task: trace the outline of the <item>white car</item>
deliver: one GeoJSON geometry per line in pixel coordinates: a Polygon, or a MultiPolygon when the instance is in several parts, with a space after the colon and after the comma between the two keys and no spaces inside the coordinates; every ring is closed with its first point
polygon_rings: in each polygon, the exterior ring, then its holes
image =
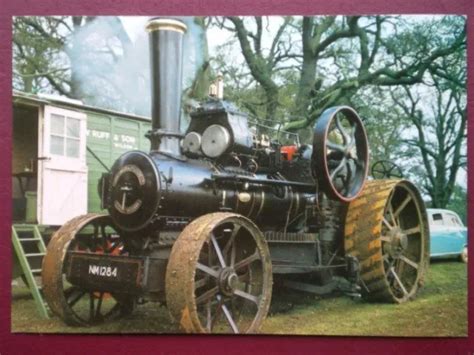
{"type": "Polygon", "coordinates": [[[467,247],[468,243],[467,234],[467,229],[463,224],[458,215],[452,211],[444,209],[427,209],[429,222],[430,234],[430,254],[431,258],[440,258],[459,257],[463,262],[467,262],[467,247]]]}

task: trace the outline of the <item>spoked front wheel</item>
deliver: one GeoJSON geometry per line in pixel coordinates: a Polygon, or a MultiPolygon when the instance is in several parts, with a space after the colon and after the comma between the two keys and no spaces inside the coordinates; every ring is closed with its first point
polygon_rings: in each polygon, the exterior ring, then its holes
{"type": "Polygon", "coordinates": [[[167,305],[172,317],[186,332],[201,333],[256,333],[267,315],[271,299],[272,281],[271,261],[267,245],[260,230],[247,218],[234,213],[212,213],[196,219],[185,228],[172,248],[166,275],[166,293],[167,305]]]}

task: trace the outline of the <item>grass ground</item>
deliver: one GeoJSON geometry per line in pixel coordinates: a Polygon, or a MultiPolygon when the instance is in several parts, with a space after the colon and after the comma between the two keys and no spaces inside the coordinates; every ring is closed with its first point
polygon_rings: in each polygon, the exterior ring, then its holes
{"type": "MultiPolygon", "coordinates": [[[[288,290],[279,290],[274,293],[270,312],[261,330],[262,333],[271,334],[325,335],[403,336],[467,336],[467,268],[465,264],[453,261],[432,263],[425,286],[419,293],[415,300],[401,305],[385,304],[371,304],[360,301],[354,301],[346,297],[328,297],[323,299],[310,295],[288,290]]],[[[17,285],[12,287],[12,332],[36,332],[47,333],[51,332],[74,333],[170,333],[179,331],[170,321],[166,308],[150,303],[138,307],[132,315],[115,322],[88,328],[73,328],[66,326],[57,318],[43,320],[38,317],[32,297],[19,279],[17,285]]]]}

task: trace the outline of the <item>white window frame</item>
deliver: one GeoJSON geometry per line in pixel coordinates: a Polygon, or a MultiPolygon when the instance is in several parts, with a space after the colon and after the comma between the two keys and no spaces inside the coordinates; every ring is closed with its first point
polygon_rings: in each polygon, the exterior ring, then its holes
{"type": "MultiPolygon", "coordinates": [[[[77,165],[77,161],[80,160],[84,162],[86,161],[86,142],[87,138],[86,131],[86,117],[84,113],[68,109],[65,109],[54,106],[47,106],[47,108],[43,114],[51,116],[43,121],[45,126],[44,131],[49,132],[44,139],[44,150],[47,157],[54,157],[55,165],[63,166],[67,170],[68,165],[77,165]],[[55,154],[51,152],[51,136],[59,136],[61,135],[56,135],[51,132],[51,127],[52,115],[62,116],[68,118],[78,119],[80,124],[79,133],[79,144],[79,157],[66,156],[66,142],[67,138],[66,125],[66,120],[65,118],[64,135],[64,142],[63,149],[64,155],[55,154]]],[[[83,168],[86,169],[85,163],[83,168]]]]}
{"type": "Polygon", "coordinates": [[[49,154],[59,156],[70,158],[75,158],[79,159],[80,157],[81,131],[81,120],[76,117],[71,117],[71,115],[60,115],[52,112],[50,118],[52,123],[53,119],[52,115],[62,118],[63,130],[62,134],[58,133],[53,133],[51,129],[49,140],[50,140],[49,154]],[[62,146],[63,150],[62,154],[54,153],[52,150],[52,137],[61,138],[62,140],[62,146]],[[78,132],[78,136],[73,136],[68,134],[68,128],[67,130],[69,120],[73,120],[77,122],[79,130],[78,132]],[[74,156],[67,154],[69,141],[70,140],[76,141],[78,144],[77,150],[80,155],[74,156]]]}

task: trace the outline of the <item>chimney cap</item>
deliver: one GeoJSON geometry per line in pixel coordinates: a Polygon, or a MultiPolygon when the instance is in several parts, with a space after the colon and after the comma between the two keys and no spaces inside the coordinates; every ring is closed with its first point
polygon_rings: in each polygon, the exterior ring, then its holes
{"type": "Polygon", "coordinates": [[[161,30],[169,30],[184,33],[187,31],[187,26],[181,21],[176,19],[164,18],[151,18],[146,26],[146,31],[151,32],[161,30]]]}

